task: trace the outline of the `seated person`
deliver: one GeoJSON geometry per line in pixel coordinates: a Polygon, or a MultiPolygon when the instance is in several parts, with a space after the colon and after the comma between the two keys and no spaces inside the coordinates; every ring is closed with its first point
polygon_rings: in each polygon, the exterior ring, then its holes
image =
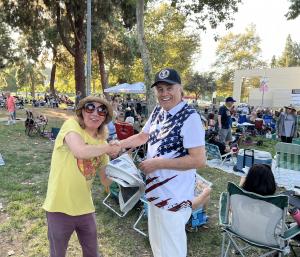
{"type": "MultiPolygon", "coordinates": [[[[276,184],[274,176],[272,170],[270,166],[266,164],[254,164],[249,170],[246,176],[241,178],[239,186],[243,189],[249,192],[255,193],[264,196],[270,196],[275,194],[276,192],[276,184]]],[[[298,240],[300,240],[300,236],[298,235],[293,238],[293,239],[298,240]]],[[[279,255],[275,255],[273,256],[277,256],[279,255]]]]}
{"type": "Polygon", "coordinates": [[[215,127],[216,123],[214,117],[215,119],[214,115],[215,117],[214,113],[209,113],[208,118],[208,129],[214,131],[215,129],[215,127]]]}
{"type": "Polygon", "coordinates": [[[130,106],[126,108],[125,111],[125,120],[126,118],[132,116],[130,117],[135,117],[136,116],[136,112],[134,106],[130,106]]]}
{"type": "Polygon", "coordinates": [[[219,140],[219,136],[217,132],[212,132],[209,137],[208,141],[206,141],[210,144],[217,145],[220,151],[220,154],[223,155],[229,152],[230,152],[230,150],[229,146],[226,146],[225,143],[220,142],[219,140]]]}
{"type": "Polygon", "coordinates": [[[127,118],[126,116],[125,122],[130,123],[132,126],[134,123],[134,117],[130,116],[128,116],[127,118]]]}
{"type": "Polygon", "coordinates": [[[249,122],[254,124],[257,117],[257,115],[255,111],[252,111],[250,117],[249,118],[249,122]]]}
{"type": "Polygon", "coordinates": [[[139,132],[136,127],[135,122],[135,121],[134,117],[130,116],[128,116],[125,120],[125,122],[131,124],[133,126],[134,130],[134,134],[138,134],[139,132]]]}
{"type": "Polygon", "coordinates": [[[196,178],[195,191],[195,197],[192,202],[192,210],[196,210],[202,208],[206,208],[210,198],[211,189],[210,185],[209,185],[205,183],[199,179],[196,178]]]}
{"type": "Polygon", "coordinates": [[[116,117],[116,122],[124,122],[125,117],[124,112],[119,112],[117,116],[116,117]]]}
{"type": "Polygon", "coordinates": [[[249,170],[246,176],[245,177],[241,177],[240,183],[240,187],[247,191],[255,193],[261,195],[265,196],[270,195],[274,195],[276,191],[276,186],[275,179],[270,166],[265,164],[254,164],[249,170]]]}
{"type": "MultiPolygon", "coordinates": [[[[211,188],[211,184],[206,183],[206,181],[204,180],[202,180],[201,176],[196,176],[195,187],[195,197],[192,201],[192,211],[195,211],[199,209],[206,209],[210,198],[211,188]]],[[[190,218],[190,219],[186,225],[186,230],[189,232],[193,232],[197,231],[197,228],[192,226],[192,221],[191,223],[192,218],[192,214],[190,218]]]]}

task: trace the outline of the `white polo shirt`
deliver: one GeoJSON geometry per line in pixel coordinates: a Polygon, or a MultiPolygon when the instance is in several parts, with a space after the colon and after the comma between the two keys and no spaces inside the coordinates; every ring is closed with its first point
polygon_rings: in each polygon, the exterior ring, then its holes
{"type": "MultiPolygon", "coordinates": [[[[186,102],[182,101],[177,105],[167,112],[160,107],[156,107],[142,130],[145,133],[150,135],[148,145],[147,159],[155,158],[159,157],[169,159],[178,158],[187,155],[187,149],[205,145],[205,132],[199,115],[194,108],[188,106],[186,102]]],[[[195,173],[197,169],[183,170],[160,169],[148,174],[146,182],[146,196],[147,200],[158,207],[171,211],[177,211],[191,206],[191,202],[194,197],[195,173]]]]}

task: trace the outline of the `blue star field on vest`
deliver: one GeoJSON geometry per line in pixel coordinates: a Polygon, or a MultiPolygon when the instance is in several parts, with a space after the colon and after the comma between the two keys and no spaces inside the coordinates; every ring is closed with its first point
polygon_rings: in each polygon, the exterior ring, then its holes
{"type": "Polygon", "coordinates": [[[183,146],[183,139],[181,135],[181,130],[186,119],[193,113],[197,113],[195,109],[191,107],[187,104],[185,104],[182,109],[173,116],[167,112],[166,119],[164,119],[166,111],[164,111],[159,105],[154,109],[153,114],[151,120],[151,124],[157,123],[157,125],[161,124],[162,126],[160,130],[158,129],[150,133],[148,143],[151,145],[155,144],[159,141],[161,142],[160,146],[157,148],[157,152],[155,156],[156,157],[162,156],[167,153],[175,152],[175,158],[178,158],[187,155],[187,150],[183,146]]]}

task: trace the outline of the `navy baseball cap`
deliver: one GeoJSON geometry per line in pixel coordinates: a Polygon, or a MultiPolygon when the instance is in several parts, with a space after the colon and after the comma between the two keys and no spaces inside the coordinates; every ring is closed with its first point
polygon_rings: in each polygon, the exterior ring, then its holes
{"type": "Polygon", "coordinates": [[[171,85],[176,84],[181,84],[181,79],[177,71],[173,69],[169,68],[164,68],[166,69],[163,69],[157,73],[156,73],[155,77],[155,81],[152,85],[151,87],[153,87],[157,85],[158,83],[163,82],[164,82],[171,85]]]}
{"type": "Polygon", "coordinates": [[[235,100],[231,97],[227,97],[225,100],[225,102],[236,102],[236,100],[235,100]]]}

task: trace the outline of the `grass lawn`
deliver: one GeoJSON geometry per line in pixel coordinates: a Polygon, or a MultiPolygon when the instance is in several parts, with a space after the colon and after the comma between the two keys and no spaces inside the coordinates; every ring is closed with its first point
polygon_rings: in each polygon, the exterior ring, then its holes
{"type": "MultiPolygon", "coordinates": [[[[3,120],[6,116],[6,111],[0,108],[0,137],[1,153],[7,165],[0,167],[0,257],[8,256],[9,251],[18,257],[44,257],[48,256],[48,245],[45,213],[41,207],[45,197],[53,143],[49,139],[38,137],[27,137],[24,133],[24,121],[19,121],[16,125],[6,126],[3,120]]],[[[98,239],[103,257],[148,257],[152,256],[148,239],[135,232],[132,227],[139,214],[139,210],[135,209],[130,212],[127,217],[123,218],[118,217],[105,207],[102,203],[105,194],[98,177],[94,183],[93,192],[98,228],[98,239]]],[[[239,177],[212,168],[204,168],[199,171],[200,174],[213,183],[211,202],[207,211],[209,218],[208,228],[201,228],[197,233],[188,233],[188,242],[189,256],[215,257],[220,255],[221,236],[218,224],[218,202],[220,193],[226,189],[227,181],[239,182],[239,177]]],[[[66,118],[73,115],[72,111],[42,108],[35,108],[33,113],[44,113],[49,119],[48,131],[53,127],[59,127],[66,118]]],[[[69,244],[68,257],[81,256],[80,246],[74,234],[69,244]]],[[[274,141],[263,145],[264,150],[273,151],[274,141]]],[[[18,110],[17,118],[25,117],[25,110],[18,110]]],[[[257,252],[249,256],[257,256],[257,252]]],[[[142,225],[146,226],[146,221],[142,225]]]]}

